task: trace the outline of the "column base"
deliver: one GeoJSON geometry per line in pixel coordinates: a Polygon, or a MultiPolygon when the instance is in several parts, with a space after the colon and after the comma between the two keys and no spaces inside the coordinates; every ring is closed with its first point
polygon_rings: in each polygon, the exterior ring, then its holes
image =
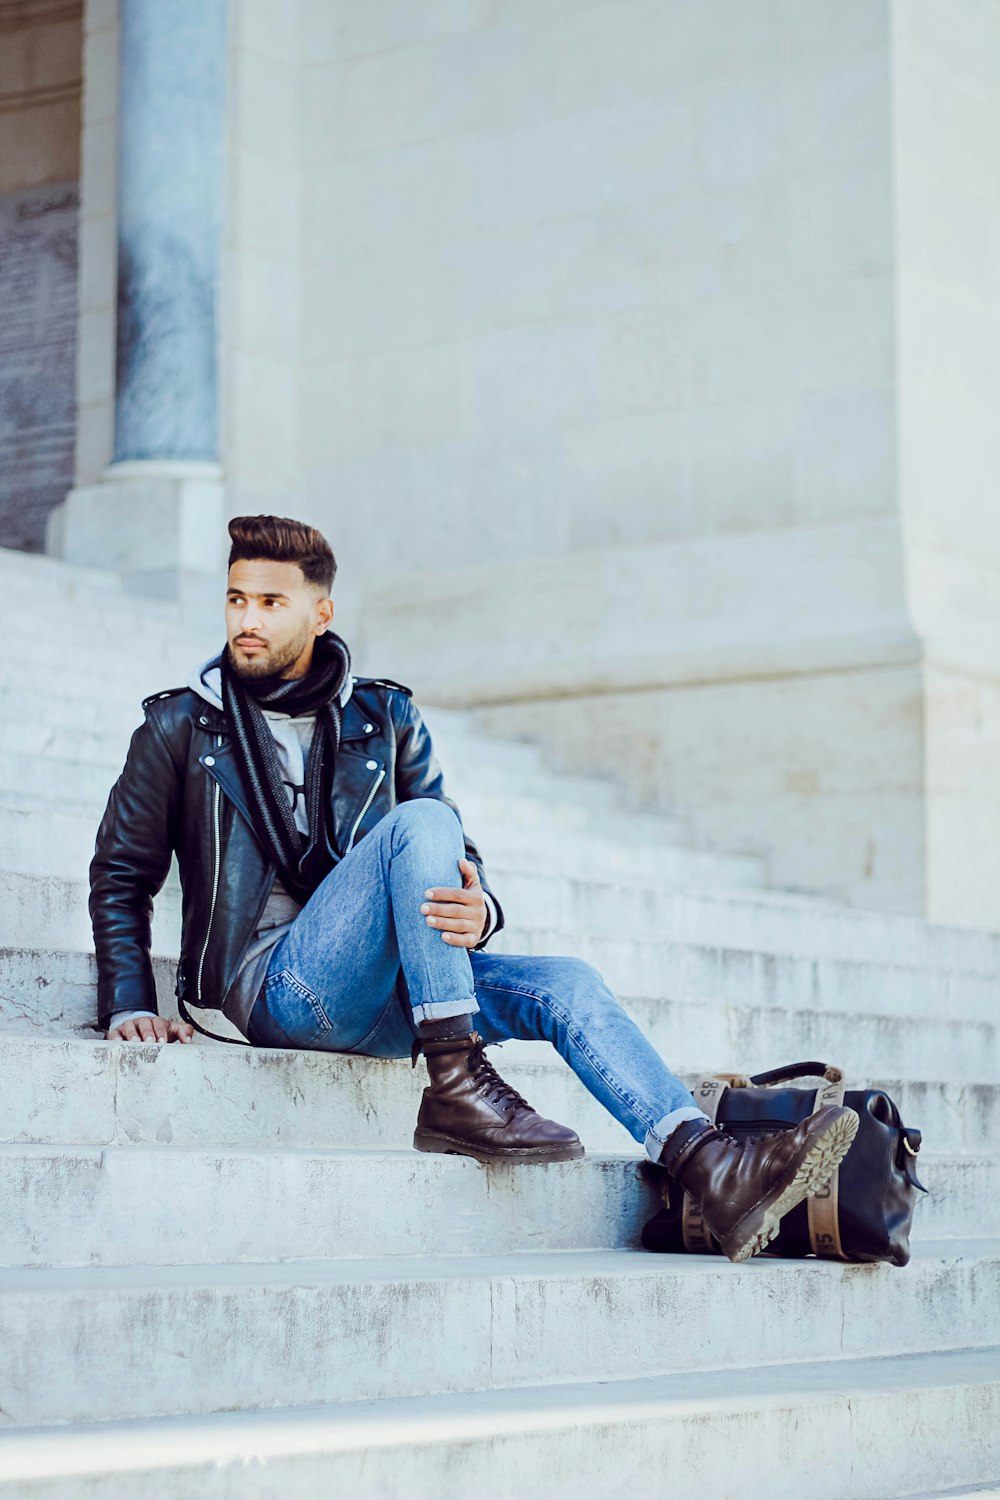
{"type": "Polygon", "coordinates": [[[225,523],[225,489],[221,464],[150,460],[109,464],[98,483],[73,488],[48,520],[46,551],[69,563],[107,569],[121,575],[124,586],[131,592],[192,605],[211,604],[218,608],[225,576],[228,541],[225,523]]]}

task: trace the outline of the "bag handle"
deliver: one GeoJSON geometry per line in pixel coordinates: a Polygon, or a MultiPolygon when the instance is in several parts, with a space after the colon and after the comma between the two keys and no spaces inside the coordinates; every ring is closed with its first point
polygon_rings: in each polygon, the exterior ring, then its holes
{"type": "Polygon", "coordinates": [[[813,1060],[791,1064],[753,1075],[749,1081],[755,1086],[765,1086],[776,1083],[788,1081],[803,1076],[819,1076],[832,1083],[840,1083],[843,1079],[843,1071],[835,1066],[813,1060]]]}

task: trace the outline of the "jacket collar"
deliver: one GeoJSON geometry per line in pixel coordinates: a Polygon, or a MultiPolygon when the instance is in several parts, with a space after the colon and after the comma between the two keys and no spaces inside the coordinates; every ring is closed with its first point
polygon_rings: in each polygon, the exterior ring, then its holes
{"type": "MultiPolygon", "coordinates": [[[[221,690],[220,654],[217,653],[191,672],[186,684],[214,711],[204,716],[207,728],[220,731],[226,727],[221,690]]],[[[356,675],[349,674],[338,696],[342,709],[341,741],[367,738],[372,731],[366,726],[371,724],[371,720],[354,695],[354,687],[358,679],[356,675]]],[[[284,718],[289,716],[266,709],[265,714],[271,717],[284,718]]]]}
{"type": "MultiPolygon", "coordinates": [[[[185,685],[193,690],[219,712],[223,711],[221,680],[221,651],[204,662],[190,673],[185,685]]],[[[354,683],[356,678],[349,673],[338,697],[342,708],[346,706],[352,696],[354,683]]],[[[276,714],[275,716],[287,717],[287,715],[276,714]]],[[[275,711],[265,710],[267,714],[275,711]]]]}
{"type": "MultiPolygon", "coordinates": [[[[208,745],[199,756],[199,760],[238,809],[252,829],[254,822],[237,765],[231,737],[224,737],[218,743],[208,745]]],[[[343,710],[341,733],[341,746],[350,741],[366,741],[377,727],[353,696],[349,694],[343,710]]],[[[220,733],[228,727],[223,710],[212,705],[202,719],[209,733],[220,733]]]]}

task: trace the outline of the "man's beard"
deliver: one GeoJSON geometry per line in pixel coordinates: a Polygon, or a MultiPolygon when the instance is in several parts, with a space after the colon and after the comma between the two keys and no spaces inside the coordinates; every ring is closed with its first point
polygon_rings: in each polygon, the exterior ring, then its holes
{"type": "Polygon", "coordinates": [[[235,673],[255,694],[265,693],[280,685],[286,678],[287,670],[302,656],[313,632],[307,624],[298,638],[278,649],[268,644],[266,651],[241,659],[235,654],[234,644],[230,642],[229,651],[230,662],[235,673]]]}

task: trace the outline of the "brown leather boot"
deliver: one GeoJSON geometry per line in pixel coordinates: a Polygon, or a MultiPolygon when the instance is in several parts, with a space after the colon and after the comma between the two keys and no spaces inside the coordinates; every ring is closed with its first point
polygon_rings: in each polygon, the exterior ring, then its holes
{"type": "Polygon", "coordinates": [[[848,1107],[824,1106],[792,1129],[772,1133],[757,1139],[735,1139],[706,1122],[701,1132],[693,1132],[669,1166],[670,1175],[696,1200],[708,1228],[731,1261],[740,1262],[763,1250],[776,1235],[782,1216],[808,1196],[822,1189],[850,1148],[860,1123],[858,1114],[848,1107]]]}
{"type": "Polygon", "coordinates": [[[584,1146],[575,1132],[539,1115],[513,1087],[505,1083],[485,1057],[482,1038],[476,1031],[458,1040],[431,1041],[420,1039],[414,1043],[414,1061],[419,1050],[425,1054],[430,1081],[423,1093],[413,1143],[418,1151],[469,1155],[483,1162],[547,1163],[583,1158],[584,1146]]]}

